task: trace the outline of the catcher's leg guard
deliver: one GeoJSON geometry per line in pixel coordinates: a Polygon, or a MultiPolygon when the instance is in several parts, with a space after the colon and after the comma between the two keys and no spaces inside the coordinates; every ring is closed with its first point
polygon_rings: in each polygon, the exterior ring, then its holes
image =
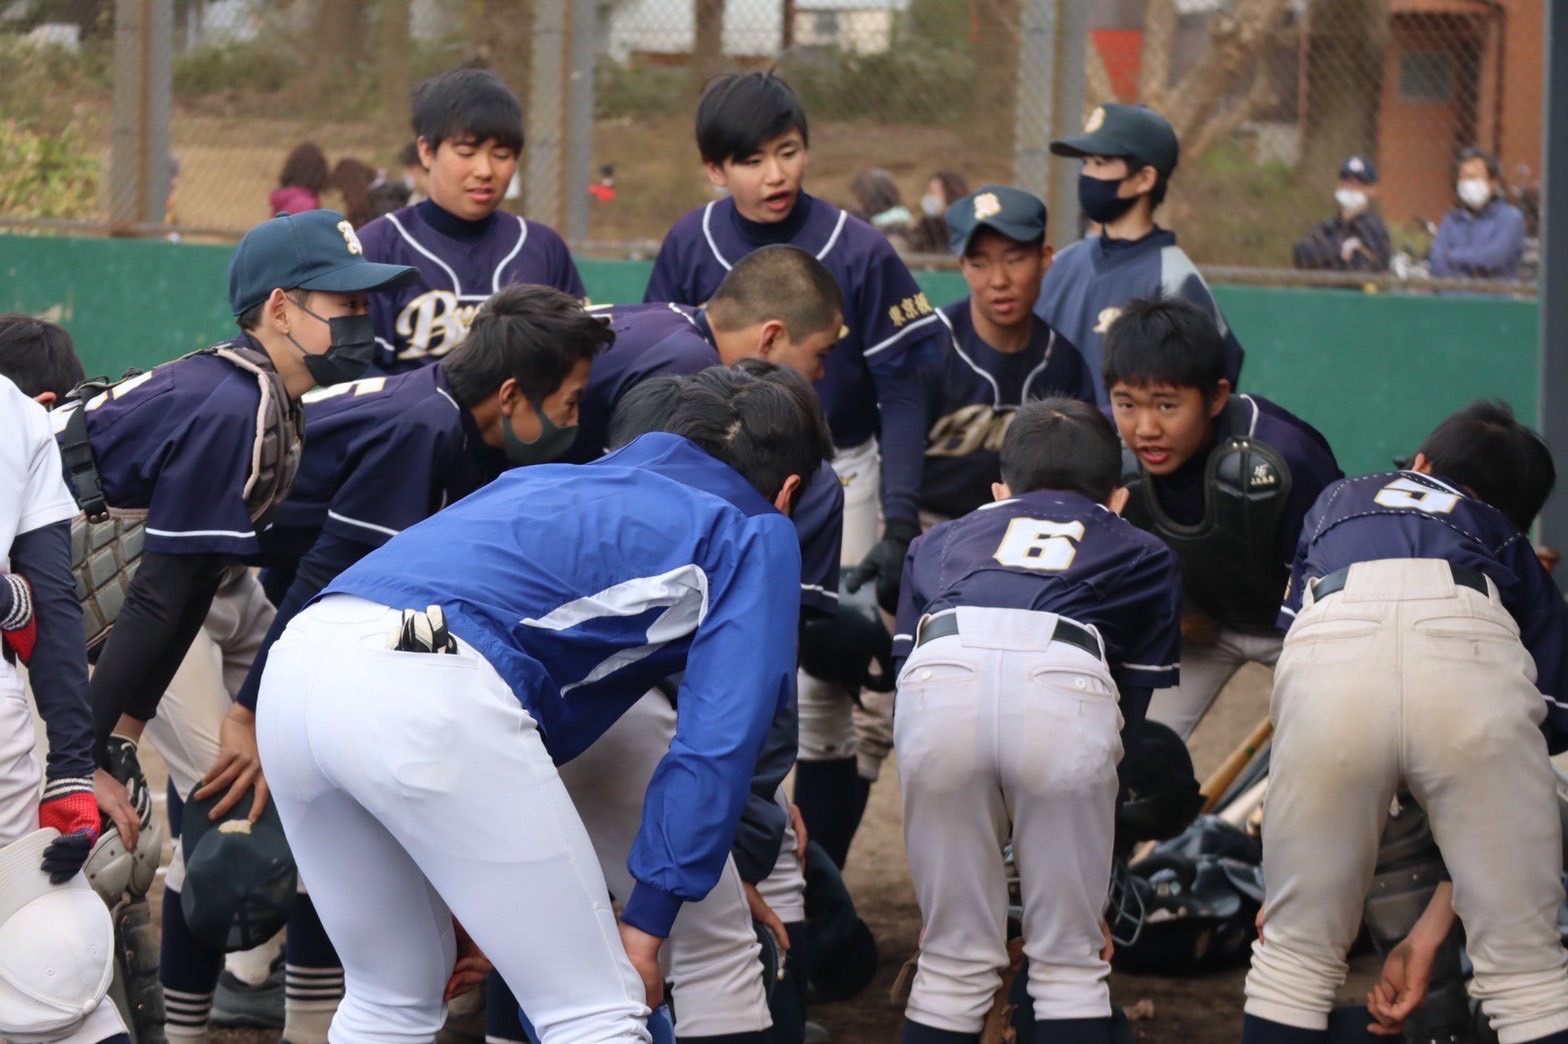
{"type": "Polygon", "coordinates": [[[158,935],[152,923],[150,905],[143,896],[122,901],[113,912],[116,949],[115,974],[110,993],[136,1044],[167,1044],[164,1029],[165,1011],[162,989],[158,981],[159,951],[158,935]]]}

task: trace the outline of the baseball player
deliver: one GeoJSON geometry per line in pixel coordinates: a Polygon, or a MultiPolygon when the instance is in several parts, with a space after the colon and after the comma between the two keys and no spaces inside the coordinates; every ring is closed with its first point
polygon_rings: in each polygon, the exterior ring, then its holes
{"type": "Polygon", "coordinates": [[[1123,517],[1167,542],[1180,561],[1186,602],[1180,685],[1155,692],[1148,715],[1188,738],[1228,680],[1246,661],[1272,665],[1284,640],[1271,605],[1282,596],[1303,516],[1320,491],[1342,475],[1327,442],[1309,425],[1261,396],[1232,394],[1224,339],[1208,313],[1183,299],[1129,300],[1105,338],[1102,377],[1111,399],[1110,410],[1125,446],[1124,482],[1131,494],[1123,517]]]}
{"type": "MultiPolygon", "coordinates": [[[[699,305],[707,301],[736,261],[761,246],[785,242],[813,254],[834,274],[844,292],[845,329],[818,385],[837,449],[833,465],[846,489],[842,559],[851,592],[874,579],[881,608],[893,613],[904,552],[918,531],[918,498],[926,424],[913,362],[933,347],[939,331],[935,312],[881,232],[802,190],[809,145],[807,119],[794,90],[772,73],[753,72],[715,77],[704,92],[697,111],[696,136],[706,175],[727,196],[683,215],[665,235],[644,300],[699,305]],[[878,505],[882,516],[882,538],[876,539],[878,505]]],[[[889,707],[851,719],[852,696],[840,686],[807,676],[800,685],[801,745],[795,794],[812,835],[831,851],[845,852],[890,741],[889,707]]]]}
{"type": "Polygon", "coordinates": [[[773,594],[798,582],[799,552],[785,514],[821,461],[809,418],[784,391],[760,381],[736,381],[723,388],[694,383],[669,420],[674,434],[650,434],[588,466],[546,466],[513,472],[394,538],[345,572],[296,618],[270,655],[259,704],[258,738],[273,792],[300,865],[348,972],[348,991],[334,1021],[333,1039],[431,1038],[442,1024],[442,986],[454,968],[454,915],[515,992],[543,1040],[648,1038],[642,1022],[663,993],[658,950],[677,914],[720,882],[763,733],[790,693],[795,605],[773,594]],[[594,851],[554,767],[589,748],[658,681],[683,668],[673,744],[654,771],[628,869],[632,879],[618,933],[594,851]],[[483,838],[486,858],[473,859],[473,838],[483,838]]]}
{"type": "MultiPolygon", "coordinates": [[[[1236,389],[1244,354],[1196,266],[1177,245],[1175,233],[1157,226],[1153,215],[1164,199],[1178,160],[1180,146],[1168,120],[1144,106],[1107,103],[1093,110],[1080,137],[1052,141],[1051,152],[1083,161],[1077,191],[1082,211],[1101,231],[1063,249],[1045,279],[1035,311],[1077,346],[1092,369],[1100,369],[1103,342],[1109,328],[1129,300],[1166,295],[1190,301],[1209,315],[1218,328],[1225,347],[1224,378],[1236,389]]],[[[1096,389],[1100,404],[1108,402],[1108,386],[1096,389]]]]}
{"type": "Polygon", "coordinates": [[[1568,746],[1568,610],[1524,536],[1556,480],[1548,448],[1502,404],[1482,402],[1446,418],[1423,443],[1409,470],[1337,481],[1316,500],[1303,528],[1280,621],[1290,628],[1276,672],[1271,711],[1275,726],[1263,850],[1266,890],[1261,929],[1247,981],[1243,1040],[1251,1044],[1324,1040],[1327,1013],[1346,972],[1345,953],[1356,935],[1390,801],[1404,785],[1425,812],[1453,883],[1441,887],[1412,935],[1391,955],[1368,1005],[1385,1032],[1394,1032],[1423,998],[1433,953],[1457,913],[1475,971],[1470,986],[1503,1044],[1534,1041],[1568,1042],[1568,962],[1555,923],[1563,897],[1560,829],[1548,752],[1568,746]]]}
{"type": "Polygon", "coordinates": [[[992,485],[999,480],[999,451],[1006,430],[1021,403],[1062,394],[1094,402],[1096,379],[1075,347],[1032,312],[1043,278],[1052,263],[1052,248],[1045,242],[1047,210],[1040,198],[1016,188],[988,185],[956,201],[945,213],[953,247],[971,294],[936,312],[947,331],[942,353],[919,368],[930,425],[920,503],[924,518],[957,518],[990,501],[992,485]]]}
{"type": "MultiPolygon", "coordinates": [[[[0,575],[0,749],[0,846],[11,846],[40,831],[47,832],[32,841],[34,865],[48,875],[48,885],[25,881],[26,867],[8,868],[6,908],[9,915],[30,888],[43,896],[47,887],[87,889],[78,875],[100,830],[94,775],[100,776],[99,799],[133,846],[139,821],[122,788],[94,768],[85,644],[71,569],[70,524],[77,511],[63,480],[45,409],[0,375],[0,539],[5,569],[0,575]],[[42,770],[34,751],[34,725],[18,663],[29,667],[32,690],[50,742],[47,767],[42,770]]],[[[102,1003],[108,974],[90,996],[67,997],[78,1009],[61,1011],[52,1004],[57,989],[68,993],[66,968],[54,983],[7,974],[0,990],[0,1034],[8,1038],[128,1043],[129,1037],[112,1003],[102,1003]]],[[[107,910],[95,899],[79,907],[94,918],[90,924],[60,917],[57,930],[98,933],[104,967],[108,968],[111,929],[107,910]]],[[[33,935],[28,941],[38,952],[80,962],[91,939],[57,941],[33,935]]],[[[33,932],[46,923],[35,919],[33,932]]]]}
{"type": "Polygon", "coordinates": [[[504,287],[525,283],[552,286],[580,299],[586,294],[566,244],[552,228],[498,210],[525,143],[521,107],[513,92],[493,72],[459,68],[422,83],[414,92],[412,120],[420,162],[429,172],[429,198],[371,221],[358,230],[369,260],[416,267],[418,279],[370,303],[378,350],[374,365],[388,374],[422,366],[453,350],[463,339],[482,302],[504,287]]]}
{"type": "Polygon", "coordinates": [[[1023,934],[1038,1041],[1109,1043],[1110,1004],[1101,911],[1110,878],[1117,777],[1124,736],[1139,727],[1152,689],[1172,684],[1179,668],[1180,579],[1174,556],[1161,541],[1116,517],[1128,494],[1117,486],[1121,456],[1113,428],[1092,404],[1052,397],[1021,406],[1004,439],[994,503],[935,527],[914,543],[906,563],[893,652],[908,659],[899,674],[895,725],[906,847],[925,927],[902,1038],[911,1044],[976,1041],[1008,960],[1004,927],[1008,891],[1002,849],[1011,831],[1023,899],[1023,934]]]}

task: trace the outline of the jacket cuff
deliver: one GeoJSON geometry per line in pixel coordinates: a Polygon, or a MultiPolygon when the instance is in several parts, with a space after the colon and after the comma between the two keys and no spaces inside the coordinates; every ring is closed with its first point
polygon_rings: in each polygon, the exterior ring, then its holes
{"type": "Polygon", "coordinates": [[[676,896],[644,882],[637,882],[623,911],[622,920],[641,931],[660,938],[667,938],[675,919],[684,902],[676,896]]]}

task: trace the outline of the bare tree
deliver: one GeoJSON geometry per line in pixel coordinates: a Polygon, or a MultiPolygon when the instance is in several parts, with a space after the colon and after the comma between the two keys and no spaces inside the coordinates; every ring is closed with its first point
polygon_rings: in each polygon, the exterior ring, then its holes
{"type": "Polygon", "coordinates": [[[967,122],[968,136],[976,146],[1000,154],[1011,155],[1013,151],[1018,73],[1018,42],[1021,29],[1021,14],[1019,0],[970,0],[973,25],[978,28],[978,35],[972,37],[975,66],[979,73],[976,77],[971,117],[967,122]]]}
{"type": "Polygon", "coordinates": [[[1312,173],[1326,172],[1352,154],[1370,155],[1375,149],[1383,67],[1390,36],[1388,0],[1313,0],[1308,7],[1305,122],[1301,155],[1312,173]]]}
{"type": "Polygon", "coordinates": [[[381,0],[378,6],[377,45],[377,76],[380,106],[378,117],[383,132],[390,142],[408,134],[409,111],[411,42],[410,37],[410,0],[381,0]]]}
{"type": "Polygon", "coordinates": [[[723,51],[723,30],[724,0],[695,0],[695,30],[692,69],[694,93],[713,76],[723,71],[726,63],[723,51]]]}

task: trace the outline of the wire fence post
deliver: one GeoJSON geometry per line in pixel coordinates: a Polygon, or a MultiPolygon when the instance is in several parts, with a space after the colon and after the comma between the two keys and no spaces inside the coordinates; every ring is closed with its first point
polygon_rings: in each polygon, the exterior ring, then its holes
{"type": "Polygon", "coordinates": [[[525,197],[526,211],[531,217],[557,228],[563,227],[562,177],[566,111],[565,92],[567,65],[568,0],[538,0],[535,7],[528,107],[527,175],[525,197]]]}
{"type": "MultiPolygon", "coordinates": [[[[1080,133],[1086,104],[1086,57],[1089,44],[1090,0],[1058,0],[1058,70],[1054,125],[1056,138],[1074,136],[1080,133]]],[[[1079,230],[1076,165],[1069,161],[1057,159],[1049,165],[1051,239],[1060,247],[1077,239],[1079,230]]]]}
{"type": "MultiPolygon", "coordinates": [[[[1568,0],[1548,0],[1544,41],[1545,89],[1543,93],[1543,197],[1541,201],[1540,356],[1538,423],[1557,461],[1568,461],[1568,418],[1562,406],[1568,399],[1568,134],[1551,132],[1554,117],[1561,120],[1568,89],[1568,23],[1568,0]]],[[[1568,498],[1559,487],[1541,515],[1540,543],[1560,549],[1568,548],[1568,498]]],[[[1559,584],[1567,578],[1558,573],[1559,584]]]]}
{"type": "Polygon", "coordinates": [[[1042,197],[1046,195],[1048,180],[1048,152],[1056,88],[1056,39],[1060,0],[1021,0],[1015,110],[1014,185],[1042,197]]]}
{"type": "Polygon", "coordinates": [[[586,188],[590,184],[594,131],[594,77],[599,44],[597,17],[598,0],[572,0],[570,44],[570,73],[567,86],[568,130],[565,185],[565,238],[578,244],[589,238],[589,196],[586,188]]]}
{"type": "Polygon", "coordinates": [[[172,0],[115,0],[113,123],[110,198],[110,222],[114,226],[163,223],[169,188],[169,123],[173,30],[172,0]]]}

